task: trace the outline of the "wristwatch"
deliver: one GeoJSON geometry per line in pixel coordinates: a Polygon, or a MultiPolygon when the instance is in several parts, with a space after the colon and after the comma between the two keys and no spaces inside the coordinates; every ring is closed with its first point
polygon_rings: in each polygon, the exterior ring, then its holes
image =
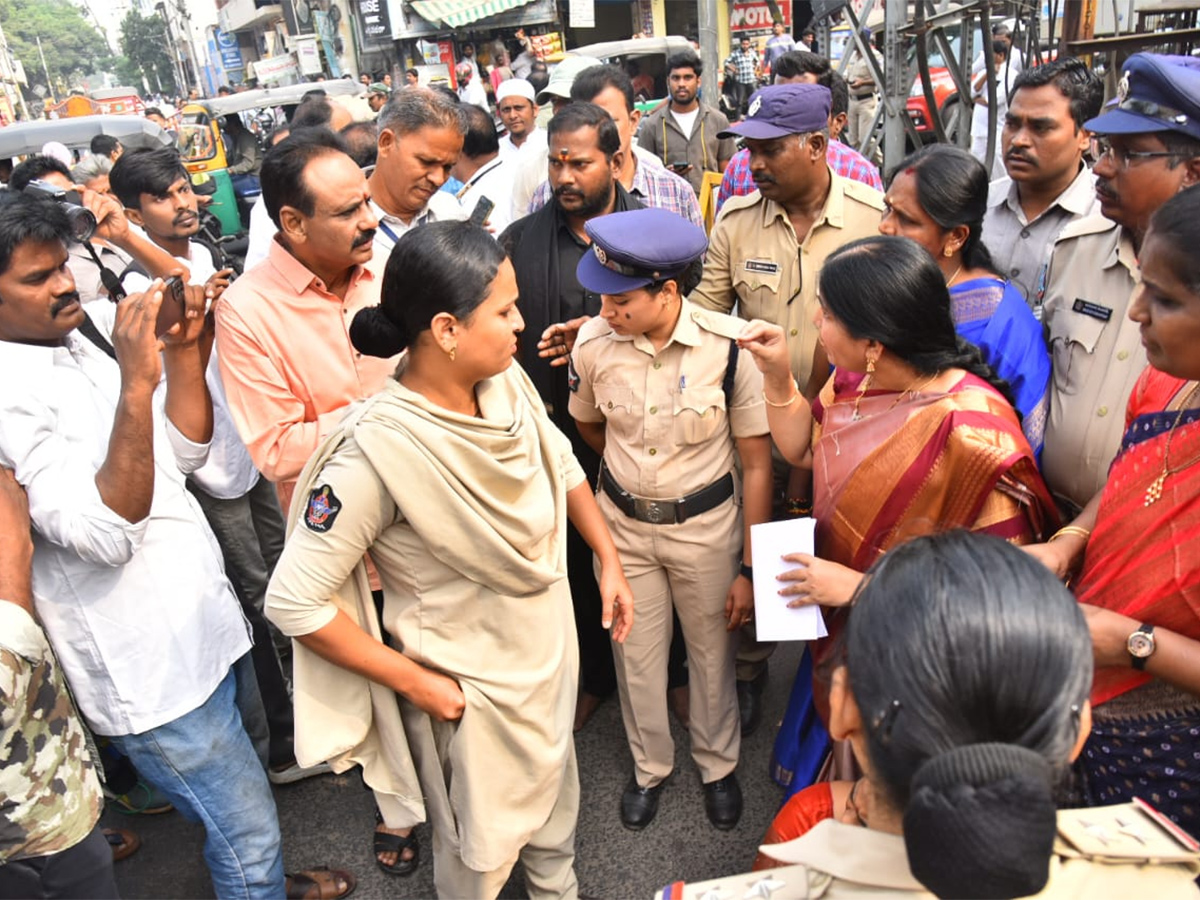
{"type": "Polygon", "coordinates": [[[1154,636],[1154,626],[1143,623],[1128,637],[1126,646],[1131,658],[1132,667],[1139,671],[1144,670],[1148,659],[1156,651],[1156,642],[1154,636]]]}

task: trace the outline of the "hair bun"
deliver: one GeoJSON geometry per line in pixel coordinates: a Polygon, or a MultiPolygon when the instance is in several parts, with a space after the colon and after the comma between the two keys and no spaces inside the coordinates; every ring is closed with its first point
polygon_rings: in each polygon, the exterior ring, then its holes
{"type": "Polygon", "coordinates": [[[386,359],[398,354],[408,346],[410,339],[402,329],[385,314],[379,305],[359,310],[352,321],[349,331],[350,341],[358,351],[367,355],[386,359]]]}
{"type": "Polygon", "coordinates": [[[912,873],[923,885],[940,897],[979,898],[1007,898],[1037,894],[1046,884],[1057,825],[1052,792],[1052,769],[1044,757],[1023,747],[997,743],[982,743],[956,748],[927,760],[913,775],[909,802],[904,812],[903,829],[912,873]]]}

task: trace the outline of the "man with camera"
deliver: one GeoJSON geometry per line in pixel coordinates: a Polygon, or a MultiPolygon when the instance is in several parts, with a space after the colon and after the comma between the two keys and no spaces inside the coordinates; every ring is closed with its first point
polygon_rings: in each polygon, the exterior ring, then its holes
{"type": "Polygon", "coordinates": [[[0,417],[0,466],[11,468],[28,495],[34,538],[32,593],[34,606],[72,687],[78,708],[94,732],[106,736],[181,812],[207,826],[205,855],[218,897],[280,897],[284,892],[280,834],[269,783],[241,720],[260,708],[249,655],[250,639],[236,598],[222,570],[219,549],[197,505],[184,488],[184,476],[205,464],[212,433],[212,406],[204,377],[212,336],[205,326],[202,289],[166,289],[161,280],[113,305],[92,304],[97,316],[111,319],[111,345],[91,325],[66,264],[71,227],[63,208],[51,200],[20,193],[0,206],[0,417]]]}

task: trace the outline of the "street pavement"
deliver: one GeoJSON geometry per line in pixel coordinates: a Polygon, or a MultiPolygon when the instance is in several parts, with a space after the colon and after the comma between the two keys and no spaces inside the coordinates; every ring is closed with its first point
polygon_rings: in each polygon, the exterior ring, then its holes
{"type": "MultiPolygon", "coordinates": [[[[800,644],[782,644],[771,661],[770,677],[764,693],[764,721],[755,734],[743,740],[738,775],[745,798],[745,811],[739,825],[729,833],[715,830],[706,819],[698,773],[689,755],[687,733],[672,719],[676,748],[676,771],[661,794],[658,816],[643,832],[630,832],[622,827],[618,813],[620,795],[631,774],[631,761],[615,696],[603,704],[576,740],[582,793],[576,845],[576,867],[582,896],[593,899],[651,898],[658,889],[675,880],[704,880],[749,869],[759,842],[778,807],[783,793],[769,777],[770,755],[800,656],[800,644]]],[[[322,865],[351,870],[358,880],[355,898],[434,898],[428,826],[419,826],[423,859],[417,872],[405,879],[389,876],[376,867],[371,849],[373,802],[357,774],[323,776],[274,789],[282,831],[285,870],[291,871],[322,865]]],[[[107,810],[102,824],[134,829],[144,843],[135,855],[115,865],[120,894],[127,898],[211,898],[213,890],[202,858],[204,828],[187,822],[178,812],[155,816],[129,816],[107,810]]],[[[519,864],[500,896],[507,898],[526,897],[519,864]]]]}

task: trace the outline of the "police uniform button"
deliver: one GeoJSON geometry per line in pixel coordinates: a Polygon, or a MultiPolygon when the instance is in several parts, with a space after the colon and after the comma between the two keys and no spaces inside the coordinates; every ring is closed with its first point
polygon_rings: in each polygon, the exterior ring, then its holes
{"type": "Polygon", "coordinates": [[[612,401],[608,401],[607,406],[608,409],[613,409],[613,405],[612,401]]]}
{"type": "Polygon", "coordinates": [[[790,336],[794,336],[793,337],[798,335],[798,329],[793,327],[790,331],[790,336]]]}
{"type": "Polygon", "coordinates": [[[1023,240],[1029,238],[1030,234],[1029,230],[1027,228],[1020,231],[1020,236],[1023,240]]]}
{"type": "Polygon", "coordinates": [[[1108,414],[1108,410],[1107,406],[1101,406],[1097,411],[1097,415],[1100,417],[1104,417],[1108,414]]]}
{"type": "Polygon", "coordinates": [[[651,448],[647,451],[650,456],[654,456],[657,454],[657,450],[655,448],[651,448]]]}
{"type": "Polygon", "coordinates": [[[1018,268],[1012,268],[1009,273],[1011,277],[1015,277],[1019,276],[1021,270],[1018,268]]]}
{"type": "Polygon", "coordinates": [[[1118,360],[1122,361],[1126,360],[1129,356],[1129,352],[1125,350],[1118,351],[1117,358],[1118,360]]]}
{"type": "Polygon", "coordinates": [[[661,368],[661,362],[656,360],[653,364],[653,369],[657,370],[661,368]]]}
{"type": "Polygon", "coordinates": [[[753,289],[757,289],[761,287],[761,282],[755,279],[750,286],[753,289]]]}
{"type": "Polygon", "coordinates": [[[649,413],[652,414],[656,414],[658,410],[658,406],[651,406],[649,409],[649,413]]]}

